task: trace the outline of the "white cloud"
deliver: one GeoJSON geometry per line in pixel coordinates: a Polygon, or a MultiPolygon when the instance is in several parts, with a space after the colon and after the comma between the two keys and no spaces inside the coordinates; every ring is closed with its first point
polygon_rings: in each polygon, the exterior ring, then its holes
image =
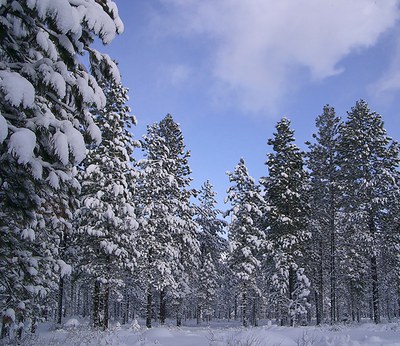
{"type": "Polygon", "coordinates": [[[215,49],[212,53],[212,74],[219,88],[235,96],[235,101],[246,110],[255,112],[273,108],[291,88],[296,88],[299,84],[299,75],[307,71],[310,79],[314,81],[341,73],[338,63],[351,52],[373,46],[381,34],[393,26],[399,17],[399,0],[378,1],[374,0],[246,0],[165,0],[167,12],[158,18],[164,25],[162,30],[170,34],[186,36],[191,39],[207,37],[215,49]]]}
{"type": "Polygon", "coordinates": [[[160,78],[159,83],[164,84],[166,82],[170,85],[176,87],[180,86],[186,82],[190,77],[192,73],[191,69],[189,66],[182,64],[170,64],[162,67],[160,71],[160,78]]]}

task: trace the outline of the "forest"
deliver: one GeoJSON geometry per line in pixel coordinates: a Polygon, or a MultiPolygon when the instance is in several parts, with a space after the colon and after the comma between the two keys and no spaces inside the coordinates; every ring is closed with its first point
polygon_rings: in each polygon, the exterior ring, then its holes
{"type": "Polygon", "coordinates": [[[1,338],[20,338],[27,333],[34,333],[40,322],[51,320],[61,327],[68,318],[78,316],[89,318],[92,328],[107,330],[111,320],[126,324],[137,318],[144,319],[147,327],[165,324],[167,319],[174,319],[179,327],[189,318],[200,324],[216,320],[239,320],[244,327],[259,325],[261,320],[271,320],[282,326],[337,324],[368,318],[377,324],[400,316],[400,216],[399,144],[388,135],[381,115],[370,109],[366,101],[358,100],[343,119],[330,104],[325,106],[315,122],[315,133],[302,151],[296,143],[290,119],[278,120],[274,134],[267,134],[265,176],[258,181],[251,177],[244,159],[238,157],[238,163],[227,175],[230,185],[225,197],[226,211],[219,211],[212,182],[207,181],[198,189],[191,187],[190,153],[179,125],[170,114],[150,126],[140,139],[134,138],[136,120],[127,105],[128,89],[123,85],[116,60],[94,48],[96,41],[106,44],[124,30],[116,5],[108,0],[58,2],[34,0],[17,2],[6,0],[0,7],[0,286],[1,338]]]}

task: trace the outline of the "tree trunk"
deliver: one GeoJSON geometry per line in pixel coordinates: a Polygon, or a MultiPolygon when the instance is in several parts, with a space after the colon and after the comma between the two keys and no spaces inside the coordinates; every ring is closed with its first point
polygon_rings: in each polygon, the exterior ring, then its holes
{"type": "Polygon", "coordinates": [[[182,298],[178,298],[178,302],[176,310],[176,325],[177,327],[181,327],[182,323],[182,317],[183,311],[182,313],[183,307],[183,302],[182,298]]]}
{"type": "Polygon", "coordinates": [[[58,293],[58,298],[57,317],[57,323],[60,327],[62,323],[62,317],[63,303],[64,285],[64,278],[60,276],[59,282],[58,293]]]}
{"type": "MultiPolygon", "coordinates": [[[[61,326],[62,320],[63,302],[64,288],[64,278],[60,275],[58,291],[58,304],[57,319],[57,323],[60,327],[61,326]]],[[[61,238],[59,247],[61,253],[59,254],[63,257],[65,251],[67,239],[66,238],[66,232],[62,232],[61,234],[61,238]]]]}
{"type": "Polygon", "coordinates": [[[330,272],[331,270],[330,277],[330,295],[331,305],[330,314],[331,324],[335,324],[337,320],[336,307],[337,307],[336,298],[336,271],[335,254],[336,250],[335,239],[335,233],[334,229],[331,229],[331,251],[330,272]]]}
{"type": "Polygon", "coordinates": [[[101,301],[100,303],[101,298],[100,289],[100,281],[96,280],[94,285],[93,298],[93,327],[95,328],[99,328],[100,326],[100,307],[101,301]]]}
{"type": "Polygon", "coordinates": [[[336,299],[336,243],[335,220],[335,207],[334,203],[335,195],[331,187],[330,210],[330,269],[330,295],[331,305],[330,314],[331,324],[335,324],[337,320],[336,307],[337,306],[336,299]]]}
{"type": "Polygon", "coordinates": [[[85,317],[89,315],[89,288],[87,287],[83,287],[83,317],[85,317]]]}
{"type": "Polygon", "coordinates": [[[37,329],[38,321],[37,323],[37,318],[35,317],[33,317],[31,323],[31,330],[30,330],[32,334],[35,334],[37,329]]]}
{"type": "Polygon", "coordinates": [[[317,290],[315,288],[314,293],[315,300],[316,318],[316,323],[318,326],[321,322],[321,320],[320,315],[321,317],[320,308],[319,300],[320,298],[317,290]]]}
{"type": "Polygon", "coordinates": [[[258,326],[257,306],[257,298],[255,298],[253,299],[252,314],[252,325],[256,327],[257,326],[258,326]]]}
{"type": "MultiPolygon", "coordinates": [[[[289,301],[293,301],[293,295],[295,288],[295,273],[292,267],[290,267],[289,270],[289,276],[288,289],[288,293],[289,301]]],[[[289,322],[290,326],[293,326],[294,324],[294,320],[292,315],[290,309],[287,309],[287,322],[289,322]]]]}
{"type": "Polygon", "coordinates": [[[165,324],[166,316],[166,293],[165,289],[162,289],[160,293],[160,324],[163,325],[165,324]]]}
{"type": "Polygon", "coordinates": [[[357,293],[356,295],[355,290],[352,283],[351,288],[351,312],[352,322],[355,322],[357,318],[357,310],[356,304],[357,293]]]}
{"type": "Polygon", "coordinates": [[[323,279],[323,259],[324,255],[323,252],[323,248],[322,235],[319,240],[319,256],[318,277],[318,290],[317,297],[318,295],[317,304],[318,305],[317,312],[317,322],[316,320],[317,325],[320,325],[322,321],[324,312],[323,309],[323,290],[324,286],[323,279]]]}
{"type": "Polygon", "coordinates": [[[197,306],[196,313],[197,325],[199,325],[201,321],[201,313],[202,309],[199,303],[197,306]]]}
{"type": "MultiPolygon", "coordinates": [[[[234,304],[234,320],[237,320],[238,312],[238,306],[237,302],[238,298],[237,292],[235,295],[234,304]]],[[[400,301],[400,298],[399,299],[400,301]]]]}
{"type": "Polygon", "coordinates": [[[373,313],[374,321],[376,324],[380,323],[380,309],[379,292],[378,281],[377,264],[377,260],[375,255],[374,254],[371,258],[371,264],[372,286],[372,297],[373,313]]]}
{"type": "Polygon", "coordinates": [[[126,288],[125,295],[125,310],[124,315],[123,324],[127,324],[129,321],[129,315],[130,301],[130,297],[127,289],[126,288]]]}
{"type": "MultiPolygon", "coordinates": [[[[373,309],[374,321],[376,324],[380,323],[380,305],[379,288],[378,275],[377,264],[377,260],[375,252],[375,248],[372,248],[373,253],[370,260],[371,264],[372,298],[373,309]]],[[[374,241],[375,238],[375,232],[376,234],[374,218],[371,212],[369,226],[370,233],[374,241]]]]}
{"type": "Polygon", "coordinates": [[[108,283],[107,285],[104,293],[103,300],[103,314],[104,312],[102,327],[104,331],[108,329],[109,323],[109,304],[110,288],[108,283]]]}
{"type": "Polygon", "coordinates": [[[149,284],[147,291],[147,296],[146,315],[146,326],[147,328],[151,328],[152,326],[152,289],[149,284]]]}
{"type": "Polygon", "coordinates": [[[242,295],[242,312],[243,326],[246,327],[248,326],[247,313],[247,297],[245,292],[243,292],[242,295]]]}

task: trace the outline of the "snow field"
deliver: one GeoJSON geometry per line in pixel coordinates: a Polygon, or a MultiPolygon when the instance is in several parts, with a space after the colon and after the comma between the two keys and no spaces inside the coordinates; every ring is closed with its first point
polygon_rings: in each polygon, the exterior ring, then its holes
{"type": "Polygon", "coordinates": [[[77,319],[71,319],[65,323],[63,329],[56,330],[49,324],[40,325],[38,335],[26,344],[35,345],[61,345],[65,346],[86,345],[144,346],[151,345],[174,346],[303,346],[393,346],[400,346],[400,323],[389,323],[378,325],[367,323],[359,325],[334,326],[282,327],[270,324],[259,327],[247,328],[239,327],[237,322],[213,321],[210,326],[197,326],[194,321],[187,321],[188,325],[180,328],[172,326],[173,320],[167,326],[148,329],[143,326],[145,321],[122,326],[115,324],[106,332],[90,330],[85,323],[79,323],[77,319]]]}

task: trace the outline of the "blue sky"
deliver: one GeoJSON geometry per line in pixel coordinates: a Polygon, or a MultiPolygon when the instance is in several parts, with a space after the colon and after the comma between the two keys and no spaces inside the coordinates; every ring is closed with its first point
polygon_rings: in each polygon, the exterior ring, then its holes
{"type": "Polygon", "coordinates": [[[343,118],[359,98],[367,100],[371,109],[382,114],[388,134],[399,140],[400,116],[400,5],[398,0],[375,1],[371,0],[247,0],[115,0],[126,31],[102,50],[119,62],[123,84],[130,89],[130,105],[139,122],[133,133],[137,139],[145,133],[147,125],[159,121],[169,112],[181,126],[187,147],[192,153],[190,163],[193,173],[193,187],[198,187],[208,178],[217,190],[220,209],[229,183],[226,172],[233,169],[242,156],[245,160],[250,173],[255,179],[268,174],[264,162],[271,149],[266,142],[273,134],[275,124],[283,115],[291,119],[297,143],[302,148],[315,130],[315,119],[326,103],[333,106],[343,118]]]}

